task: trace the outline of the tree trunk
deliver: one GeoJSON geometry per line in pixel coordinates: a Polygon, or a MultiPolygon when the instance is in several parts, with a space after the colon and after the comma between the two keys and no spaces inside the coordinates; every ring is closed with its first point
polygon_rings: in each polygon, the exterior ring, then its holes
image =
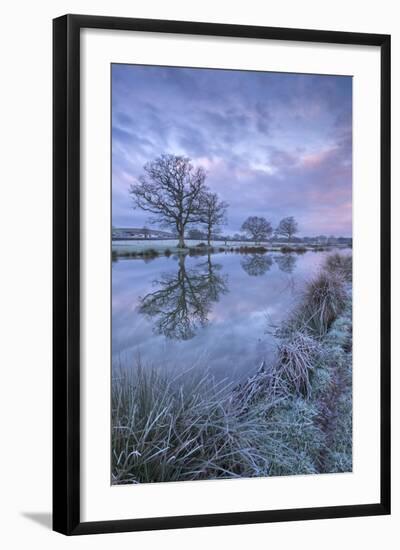
{"type": "Polygon", "coordinates": [[[182,229],[180,230],[179,231],[179,238],[178,247],[181,248],[185,248],[184,234],[184,230],[182,229]]]}
{"type": "Polygon", "coordinates": [[[208,246],[211,246],[211,229],[209,226],[207,234],[207,240],[208,246]]]}

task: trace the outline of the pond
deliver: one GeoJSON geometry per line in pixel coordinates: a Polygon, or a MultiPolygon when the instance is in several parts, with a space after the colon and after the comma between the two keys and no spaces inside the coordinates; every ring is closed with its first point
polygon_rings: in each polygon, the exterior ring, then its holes
{"type": "Polygon", "coordinates": [[[271,361],[275,350],[274,328],[291,313],[307,280],[316,272],[327,253],[310,251],[302,254],[255,254],[221,253],[196,257],[185,256],[157,257],[151,260],[135,259],[119,259],[112,265],[112,344],[113,366],[128,367],[138,365],[167,369],[207,368],[216,378],[240,379],[254,373],[262,361],[271,361]]]}

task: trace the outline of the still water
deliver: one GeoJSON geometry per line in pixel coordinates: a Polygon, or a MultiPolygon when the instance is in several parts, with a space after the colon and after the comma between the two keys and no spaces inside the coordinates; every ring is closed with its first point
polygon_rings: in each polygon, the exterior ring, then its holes
{"type": "Polygon", "coordinates": [[[263,360],[269,361],[274,354],[275,344],[273,329],[289,315],[298,300],[305,283],[316,273],[327,252],[309,252],[302,254],[252,254],[220,253],[209,256],[183,257],[158,257],[152,260],[134,259],[120,259],[112,266],[112,343],[113,365],[128,367],[140,361],[144,368],[151,366],[166,369],[208,368],[216,378],[225,377],[239,379],[254,373],[263,360]]]}

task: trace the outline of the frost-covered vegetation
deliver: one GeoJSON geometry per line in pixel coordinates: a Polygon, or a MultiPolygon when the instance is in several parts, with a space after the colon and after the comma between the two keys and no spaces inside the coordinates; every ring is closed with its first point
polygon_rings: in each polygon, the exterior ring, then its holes
{"type": "Polygon", "coordinates": [[[319,274],[307,284],[297,308],[276,333],[277,349],[275,362],[268,365],[263,364],[252,377],[238,385],[214,381],[208,373],[196,378],[195,370],[170,378],[159,370],[143,368],[114,370],[112,389],[112,475],[114,484],[206,479],[341,472],[352,471],[352,357],[351,256],[329,255],[319,274]]]}
{"type": "MultiPolygon", "coordinates": [[[[170,239],[141,239],[139,240],[118,240],[112,242],[112,252],[115,259],[119,257],[142,257],[151,254],[154,256],[165,254],[166,251],[176,254],[187,254],[201,247],[212,253],[217,252],[237,252],[255,248],[262,249],[266,252],[301,253],[308,251],[323,251],[333,247],[310,244],[293,243],[289,244],[271,241],[259,242],[257,244],[247,241],[237,241],[211,240],[209,245],[203,240],[186,240],[186,249],[179,248],[178,240],[170,239]]],[[[343,245],[335,245],[335,248],[347,248],[343,245]]]]}

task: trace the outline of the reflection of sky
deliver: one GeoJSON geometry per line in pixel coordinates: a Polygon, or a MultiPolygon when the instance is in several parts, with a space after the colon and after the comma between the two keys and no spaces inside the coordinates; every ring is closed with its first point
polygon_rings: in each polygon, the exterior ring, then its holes
{"type": "MultiPolygon", "coordinates": [[[[208,367],[218,375],[233,376],[252,372],[265,358],[267,362],[274,350],[273,340],[268,331],[271,326],[280,322],[291,310],[302,287],[304,280],[309,278],[317,268],[324,254],[310,252],[296,257],[297,261],[292,276],[280,270],[277,263],[273,262],[269,271],[259,276],[250,276],[241,268],[240,259],[244,257],[237,254],[217,254],[212,256],[212,263],[223,265],[220,274],[228,276],[228,293],[220,295],[218,302],[212,304],[208,326],[198,328],[194,337],[187,341],[176,341],[154,333],[152,320],[138,312],[138,298],[158,289],[152,285],[152,280],[160,278],[160,273],[177,273],[178,265],[174,259],[161,257],[147,263],[142,260],[121,260],[113,264],[112,311],[112,342],[114,359],[120,358],[123,364],[134,364],[139,357],[144,365],[162,366],[186,369],[193,366],[208,367]]],[[[185,264],[187,270],[204,263],[205,258],[188,258],[185,264]]]]}
{"type": "Polygon", "coordinates": [[[227,229],[235,233],[249,214],[265,216],[275,226],[282,217],[292,215],[298,219],[300,234],[313,236],[319,234],[351,235],[352,127],[352,77],[157,67],[127,65],[112,65],[112,125],[113,177],[112,182],[113,224],[117,226],[143,226],[149,217],[142,211],[132,211],[128,193],[130,184],[136,182],[146,162],[164,153],[184,154],[207,170],[207,184],[230,204],[227,229]]]}

